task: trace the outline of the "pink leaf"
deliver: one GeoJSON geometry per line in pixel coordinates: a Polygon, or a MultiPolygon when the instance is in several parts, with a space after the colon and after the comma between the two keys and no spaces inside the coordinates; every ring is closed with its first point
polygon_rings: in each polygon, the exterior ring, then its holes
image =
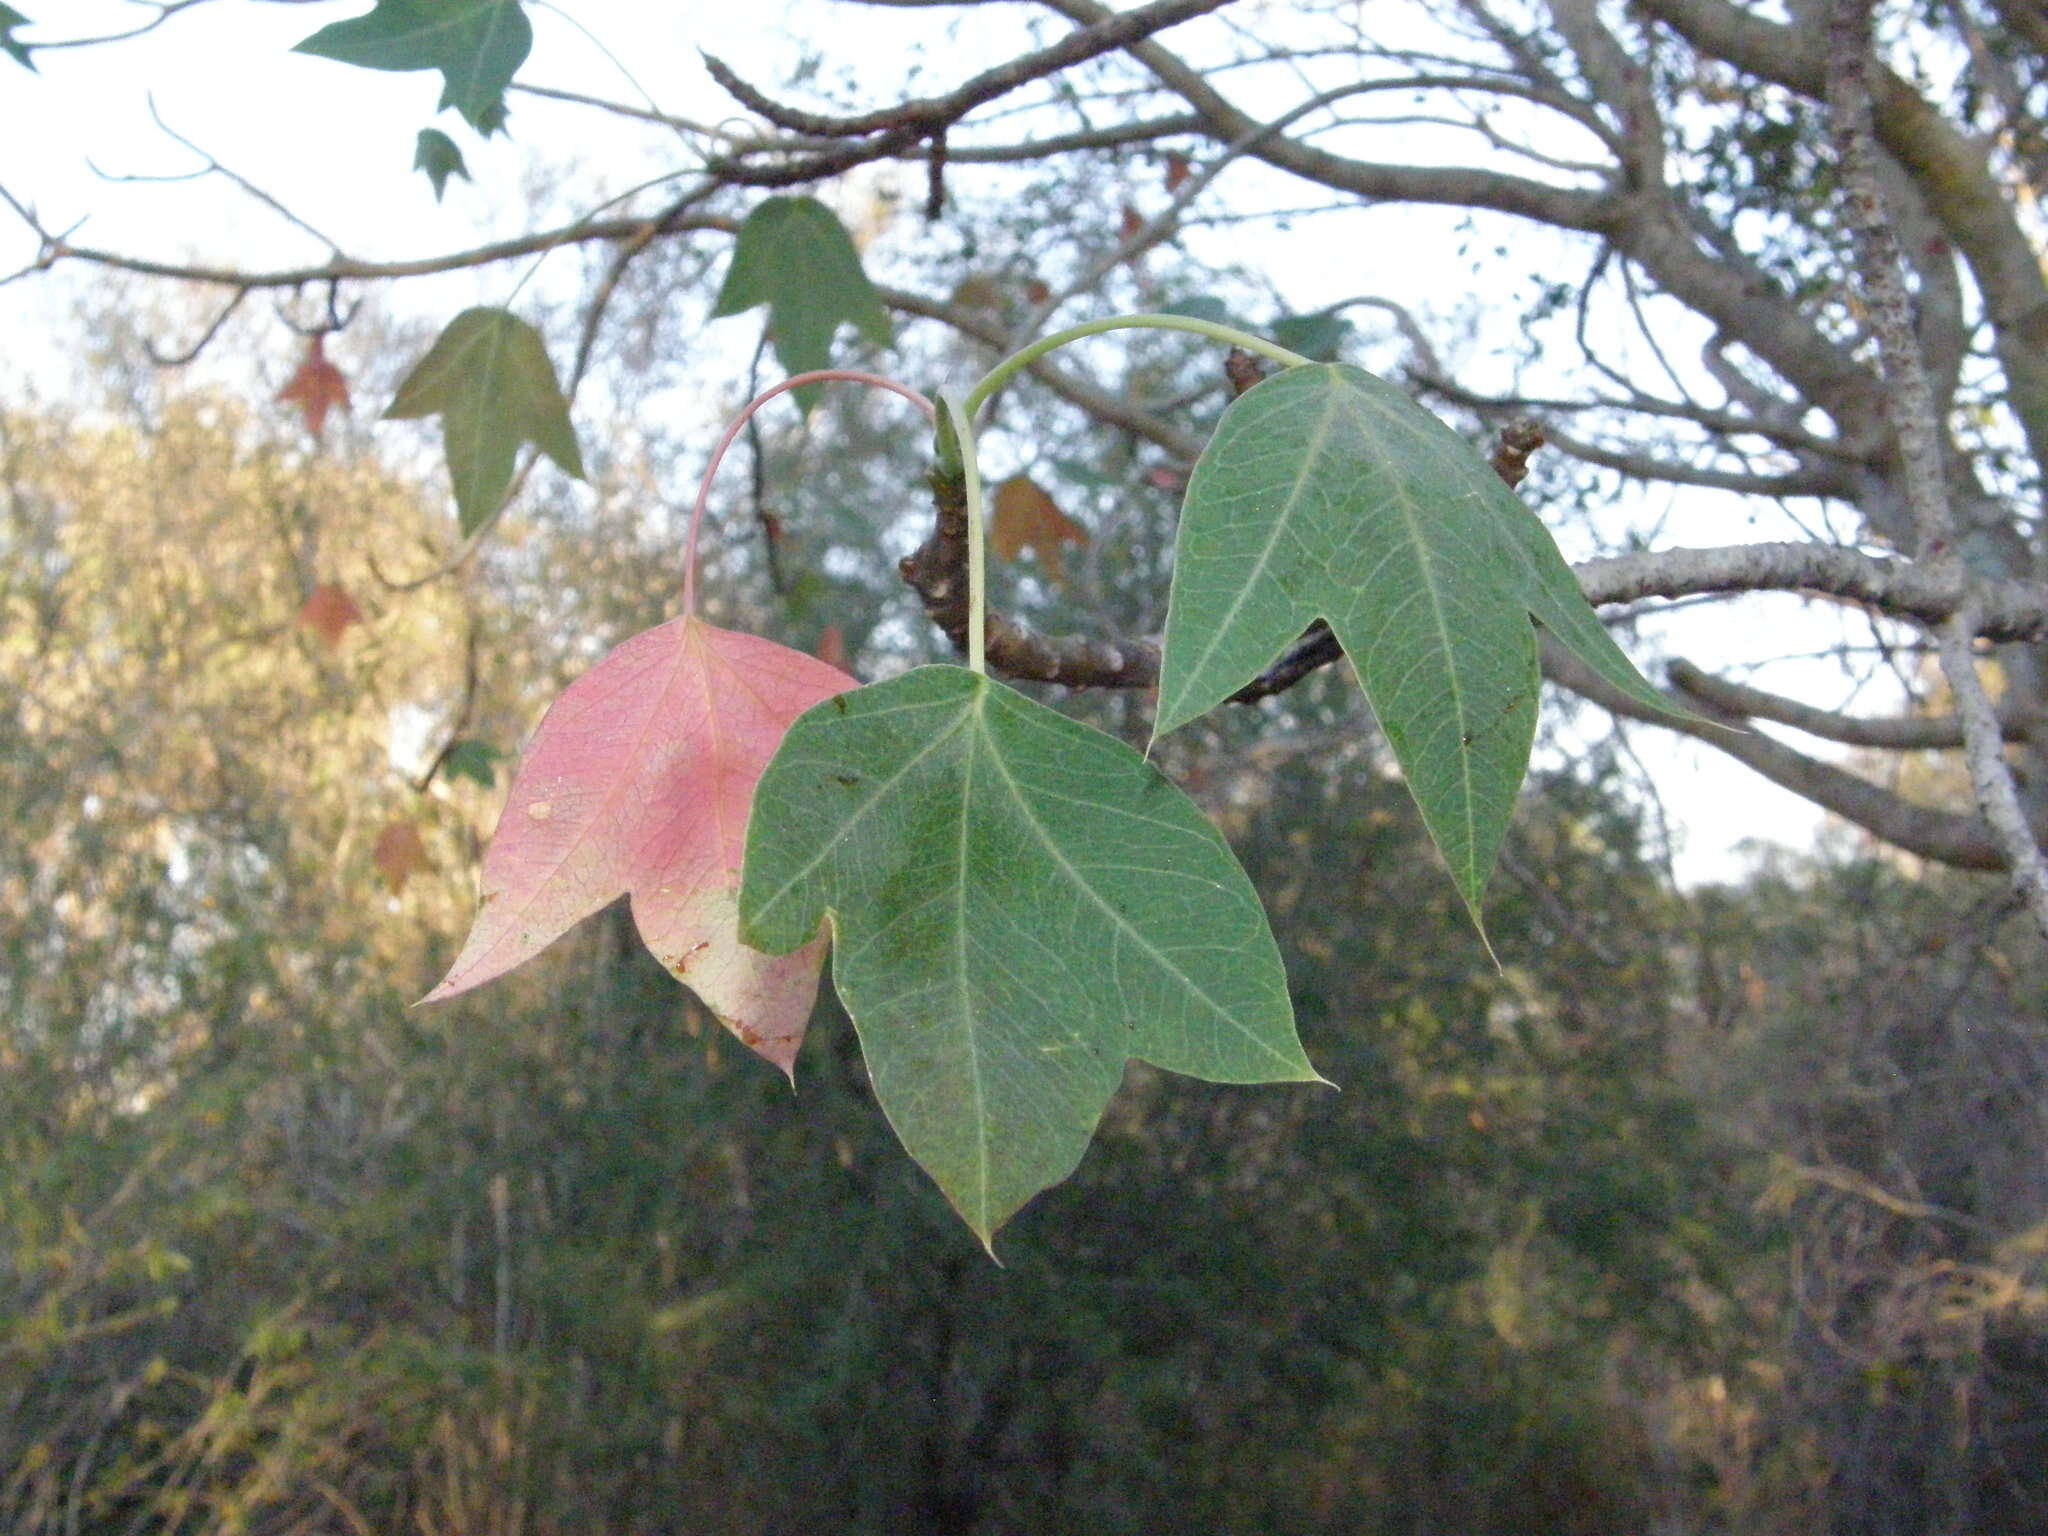
{"type": "Polygon", "coordinates": [[[622,893],[630,893],[636,926],[653,954],[692,989],[741,1041],[789,1074],[815,997],[824,948],[822,937],[794,954],[770,957],[742,945],[737,936],[736,902],[751,793],[792,719],[817,702],[854,686],[852,678],[800,652],[684,617],[628,639],[566,690],[549,709],[525,754],[483,864],[481,908],[462,952],[426,1002],[449,998],[513,969],[622,893]]]}

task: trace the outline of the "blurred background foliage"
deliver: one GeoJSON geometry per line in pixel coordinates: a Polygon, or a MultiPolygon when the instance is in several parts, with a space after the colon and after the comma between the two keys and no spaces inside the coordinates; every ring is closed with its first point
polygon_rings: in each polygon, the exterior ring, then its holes
{"type": "MultiPolygon", "coordinates": [[[[611,644],[670,611],[680,528],[657,494],[683,449],[646,431],[592,429],[595,511],[540,498],[463,577],[410,590],[447,518],[432,482],[339,418],[322,442],[258,392],[122,370],[110,353],[97,406],[0,411],[0,1524],[25,1536],[172,1531],[207,1536],[1220,1530],[1275,1533],[2020,1532],[2048,1520],[2048,1242],[2040,962],[1995,894],[1844,842],[1726,889],[1675,891],[1615,747],[1559,749],[1532,783],[1494,894],[1495,969],[1472,934],[1346,678],[1334,674],[1163,743],[1163,760],[1228,831],[1276,920],[1310,1054],[1341,1090],[1213,1088],[1135,1067],[1078,1176],[1025,1211],[992,1266],[894,1143],[867,1090],[851,1031],[827,1002],[800,1063],[798,1092],[725,1038],[609,912],[529,968],[447,1008],[412,1010],[460,940],[506,763],[453,773],[458,741],[514,753],[549,697],[611,644]],[[322,586],[346,594],[354,621],[323,626],[305,603],[322,586]]],[[[722,620],[814,648],[833,630],[868,678],[939,654],[890,565],[918,536],[918,440],[877,400],[840,399],[803,426],[772,419],[720,498],[710,577],[722,620]]],[[[1092,535],[1056,577],[1034,553],[999,574],[1004,603],[1051,627],[1155,622],[1175,500],[1130,442],[1033,460],[1013,444],[1086,442],[1054,408],[1013,402],[997,441],[1092,535]]],[[[1126,355],[1157,396],[1177,370],[1196,413],[1225,399],[1213,356],[1150,340],[1126,355]]],[[[1067,699],[1105,729],[1143,735],[1139,700],[1067,699]]],[[[350,337],[361,374],[403,348],[370,316],[350,337]]]]}

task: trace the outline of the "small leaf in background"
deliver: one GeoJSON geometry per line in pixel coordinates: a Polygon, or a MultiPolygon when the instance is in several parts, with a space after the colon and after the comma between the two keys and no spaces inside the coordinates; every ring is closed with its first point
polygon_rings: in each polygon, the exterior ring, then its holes
{"type": "Polygon", "coordinates": [[[949,297],[949,303],[958,308],[998,314],[1003,310],[1005,302],[1002,288],[993,277],[985,275],[972,275],[958,282],[949,297]]]}
{"type": "Polygon", "coordinates": [[[429,127],[420,130],[417,136],[414,169],[424,172],[431,182],[437,202],[441,201],[448,178],[458,175],[467,181],[471,179],[461,150],[448,135],[440,130],[429,127]]]}
{"type": "Polygon", "coordinates": [[[32,60],[30,50],[33,45],[25,44],[11,35],[16,28],[30,24],[30,18],[7,4],[0,3],[0,50],[25,67],[33,71],[36,67],[32,60]]]}
{"type": "Polygon", "coordinates": [[[1139,235],[1145,229],[1148,220],[1134,207],[1126,203],[1122,208],[1120,216],[1119,235],[1121,240],[1128,241],[1139,235]]]}
{"type": "Polygon", "coordinates": [[[456,316],[400,385],[385,418],[411,419],[440,414],[445,446],[462,532],[471,533],[501,506],[512,482],[516,452],[523,442],[533,442],[566,472],[580,479],[584,472],[566,403],[540,335],[532,326],[502,308],[476,307],[456,316]]]}
{"type": "Polygon", "coordinates": [[[442,759],[442,773],[450,781],[466,778],[485,789],[494,788],[498,763],[506,754],[488,742],[470,739],[452,742],[442,759]]]}
{"type": "Polygon", "coordinates": [[[395,820],[386,824],[380,832],[373,851],[373,861],[392,895],[400,894],[413,874],[432,869],[432,864],[416,826],[409,821],[395,820]]]}
{"type": "Polygon", "coordinates": [[[1190,298],[1161,306],[1160,312],[1181,315],[1213,323],[1243,328],[1241,323],[1224,301],[1212,295],[1199,295],[1190,298]]]}
{"type": "Polygon", "coordinates": [[[1311,365],[1290,369],[1255,386],[1228,408],[1193,472],[1181,513],[1165,634],[1156,733],[1163,734],[1217,705],[1258,674],[1316,618],[1326,618],[1353,664],[1429,829],[1474,920],[1530,757],[1538,691],[1536,621],[1607,681],[1660,712],[1671,707],[1614,645],[1541,522],[1456,433],[1400,390],[1353,366],[1311,365]]]}
{"type": "Polygon", "coordinates": [[[1122,483],[1116,477],[1109,475],[1081,460],[1069,457],[1052,459],[1052,466],[1061,477],[1076,485],[1092,489],[1112,488],[1122,483]]]}
{"type": "Polygon", "coordinates": [[[344,588],[332,583],[323,583],[315,586],[303,602],[296,619],[298,625],[315,633],[331,648],[336,647],[349,628],[364,621],[364,615],[357,604],[344,588]]]}
{"type": "Polygon", "coordinates": [[[1143,477],[1144,483],[1155,489],[1176,495],[1185,491],[1189,483],[1189,474],[1184,470],[1175,466],[1161,465],[1147,470],[1143,477]]]}
{"type": "MultiPolygon", "coordinates": [[[[767,304],[767,328],[779,362],[790,375],[831,366],[831,343],[841,324],[850,324],[878,347],[891,341],[890,320],[846,230],[825,205],[808,196],[769,197],[753,209],[739,230],[732,262],[711,313],[715,319],[767,304]]],[[[801,409],[808,412],[822,386],[808,385],[793,392],[801,409]]]]}
{"type": "Polygon", "coordinates": [[[1015,562],[1026,548],[1034,551],[1049,580],[1063,579],[1061,544],[1087,544],[1089,536],[1086,528],[1065,514],[1046,491],[1029,477],[1019,475],[1003,481],[993,490],[990,546],[1000,558],[1015,562]]]}
{"type": "Polygon", "coordinates": [[[439,108],[452,107],[484,133],[502,107],[504,90],[529,53],[533,37],[531,24],[517,0],[379,0],[369,14],[330,24],[298,44],[294,50],[360,67],[395,72],[438,70],[445,79],[439,108]]]}
{"type": "Polygon", "coordinates": [[[832,921],[835,988],[856,1026],[878,1099],[900,1138],[985,1245],[1010,1214],[1076,1167],[1130,1058],[1217,1082],[1316,1081],[1296,1036],[1282,960],[1255,892],[1222,838],[1186,796],[1127,745],[963,668],[931,665],[827,701],[797,720],[755,791],[740,901],[741,932],[749,943],[780,952],[809,942],[823,915],[832,921]]]}
{"type": "Polygon", "coordinates": [[[1338,350],[1354,328],[1348,319],[1332,312],[1317,312],[1309,314],[1284,316],[1275,321],[1271,329],[1271,338],[1280,345],[1316,362],[1334,362],[1338,350]]]}
{"type": "Polygon", "coordinates": [[[1042,280],[1034,277],[1026,279],[1022,286],[1022,293],[1027,303],[1036,306],[1046,303],[1052,297],[1052,289],[1042,280]]]}
{"type": "Polygon", "coordinates": [[[823,630],[815,650],[815,656],[825,664],[843,672],[849,670],[846,644],[840,625],[830,624],[823,630]]]}
{"type": "Polygon", "coordinates": [[[316,333],[309,340],[306,356],[276,397],[279,401],[299,406],[309,432],[317,436],[322,432],[328,411],[335,406],[349,411],[351,404],[346,378],[324,354],[324,336],[316,333]]]}
{"type": "Polygon", "coordinates": [[[1189,159],[1183,154],[1173,153],[1166,156],[1165,187],[1169,194],[1177,193],[1193,175],[1189,159]]]}
{"type": "Polygon", "coordinates": [[[627,893],[640,935],[659,962],[691,987],[736,1038],[789,1074],[811,1011],[824,951],[815,929],[786,947],[800,952],[774,958],[742,945],[737,934],[737,898],[749,805],[758,778],[792,719],[821,700],[853,686],[852,679],[812,658],[765,640],[682,617],[625,641],[562,693],[542,721],[517,771],[483,864],[479,913],[459,957],[426,1001],[442,1000],[489,981],[536,955],[585,917],[627,893]]]}

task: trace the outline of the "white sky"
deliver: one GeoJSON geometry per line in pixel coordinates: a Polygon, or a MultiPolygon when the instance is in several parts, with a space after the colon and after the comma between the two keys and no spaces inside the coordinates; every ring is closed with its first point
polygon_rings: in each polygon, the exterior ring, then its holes
{"type": "MultiPolygon", "coordinates": [[[[513,138],[482,143],[451,113],[435,115],[439,75],[375,73],[288,52],[324,23],[364,11],[365,4],[254,5],[225,0],[182,14],[149,36],[112,46],[38,54],[35,75],[0,56],[0,183],[59,231],[85,220],[73,240],[129,253],[257,266],[319,261],[326,249],[218,178],[164,185],[110,184],[94,174],[159,175],[192,170],[196,159],[151,123],[149,98],[167,123],[360,258],[383,259],[429,254],[521,232],[531,152],[603,168],[592,202],[666,166],[661,130],[526,96],[511,97],[513,138]],[[453,181],[441,206],[411,165],[416,131],[432,123],[462,146],[476,184],[453,181]]],[[[719,54],[752,79],[777,82],[808,46],[875,64],[881,86],[898,80],[914,38],[933,38],[936,13],[793,0],[764,25],[762,6],[563,0],[563,9],[602,40],[665,109],[702,121],[726,117],[731,105],[700,68],[697,49],[719,54]]],[[[1448,218],[1402,208],[1323,218],[1290,234],[1238,226],[1189,236],[1195,255],[1265,267],[1300,311],[1370,291],[1426,303],[1469,277],[1448,218]]],[[[1749,838],[1806,847],[1819,820],[1812,808],[1704,747],[1640,727],[1631,736],[1681,829],[1679,872],[1688,881],[1735,877],[1748,865],[1737,845],[1749,838]]],[[[1656,625],[1670,651],[1706,664],[1828,646],[1841,630],[1788,600],[1747,605],[1733,626],[1727,610],[1692,611],[1656,625]]],[[[48,396],[50,374],[72,346],[58,285],[31,279],[0,289],[0,389],[31,376],[48,396]]],[[[537,45],[519,79],[628,101],[638,98],[615,64],[558,10],[530,5],[537,45]]],[[[1712,544],[1791,535],[1783,528],[1731,529],[1726,498],[1658,493],[1659,544],[1712,544]]],[[[113,0],[15,0],[36,22],[20,38],[93,35],[133,26],[141,8],[113,0]]],[[[1021,9],[977,12],[972,49],[933,45],[926,90],[990,64],[1022,35],[1021,9]]],[[[503,298],[525,268],[509,265],[405,287],[412,302],[446,309],[503,298]]],[[[1762,673],[1760,685],[1839,703],[1841,673],[1827,664],[1762,673]]],[[[13,216],[0,208],[0,273],[31,261],[35,244],[13,216]]],[[[1229,194],[1260,200],[1271,189],[1246,176],[1223,184],[1229,194]]]]}

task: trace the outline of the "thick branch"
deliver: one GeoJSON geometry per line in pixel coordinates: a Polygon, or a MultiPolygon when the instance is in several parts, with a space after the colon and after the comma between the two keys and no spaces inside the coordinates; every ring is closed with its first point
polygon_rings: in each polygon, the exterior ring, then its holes
{"type": "Polygon", "coordinates": [[[1785,542],[1702,549],[1674,549],[1596,559],[1573,567],[1586,597],[1595,604],[1749,591],[1813,592],[1865,604],[1887,617],[1916,620],[1932,627],[1948,619],[1974,597],[1980,609],[1981,634],[2000,641],[2048,638],[2048,586],[2038,582],[2002,581],[1974,583],[1963,569],[1932,569],[1901,560],[1880,558],[1836,546],[1785,542]]]}

